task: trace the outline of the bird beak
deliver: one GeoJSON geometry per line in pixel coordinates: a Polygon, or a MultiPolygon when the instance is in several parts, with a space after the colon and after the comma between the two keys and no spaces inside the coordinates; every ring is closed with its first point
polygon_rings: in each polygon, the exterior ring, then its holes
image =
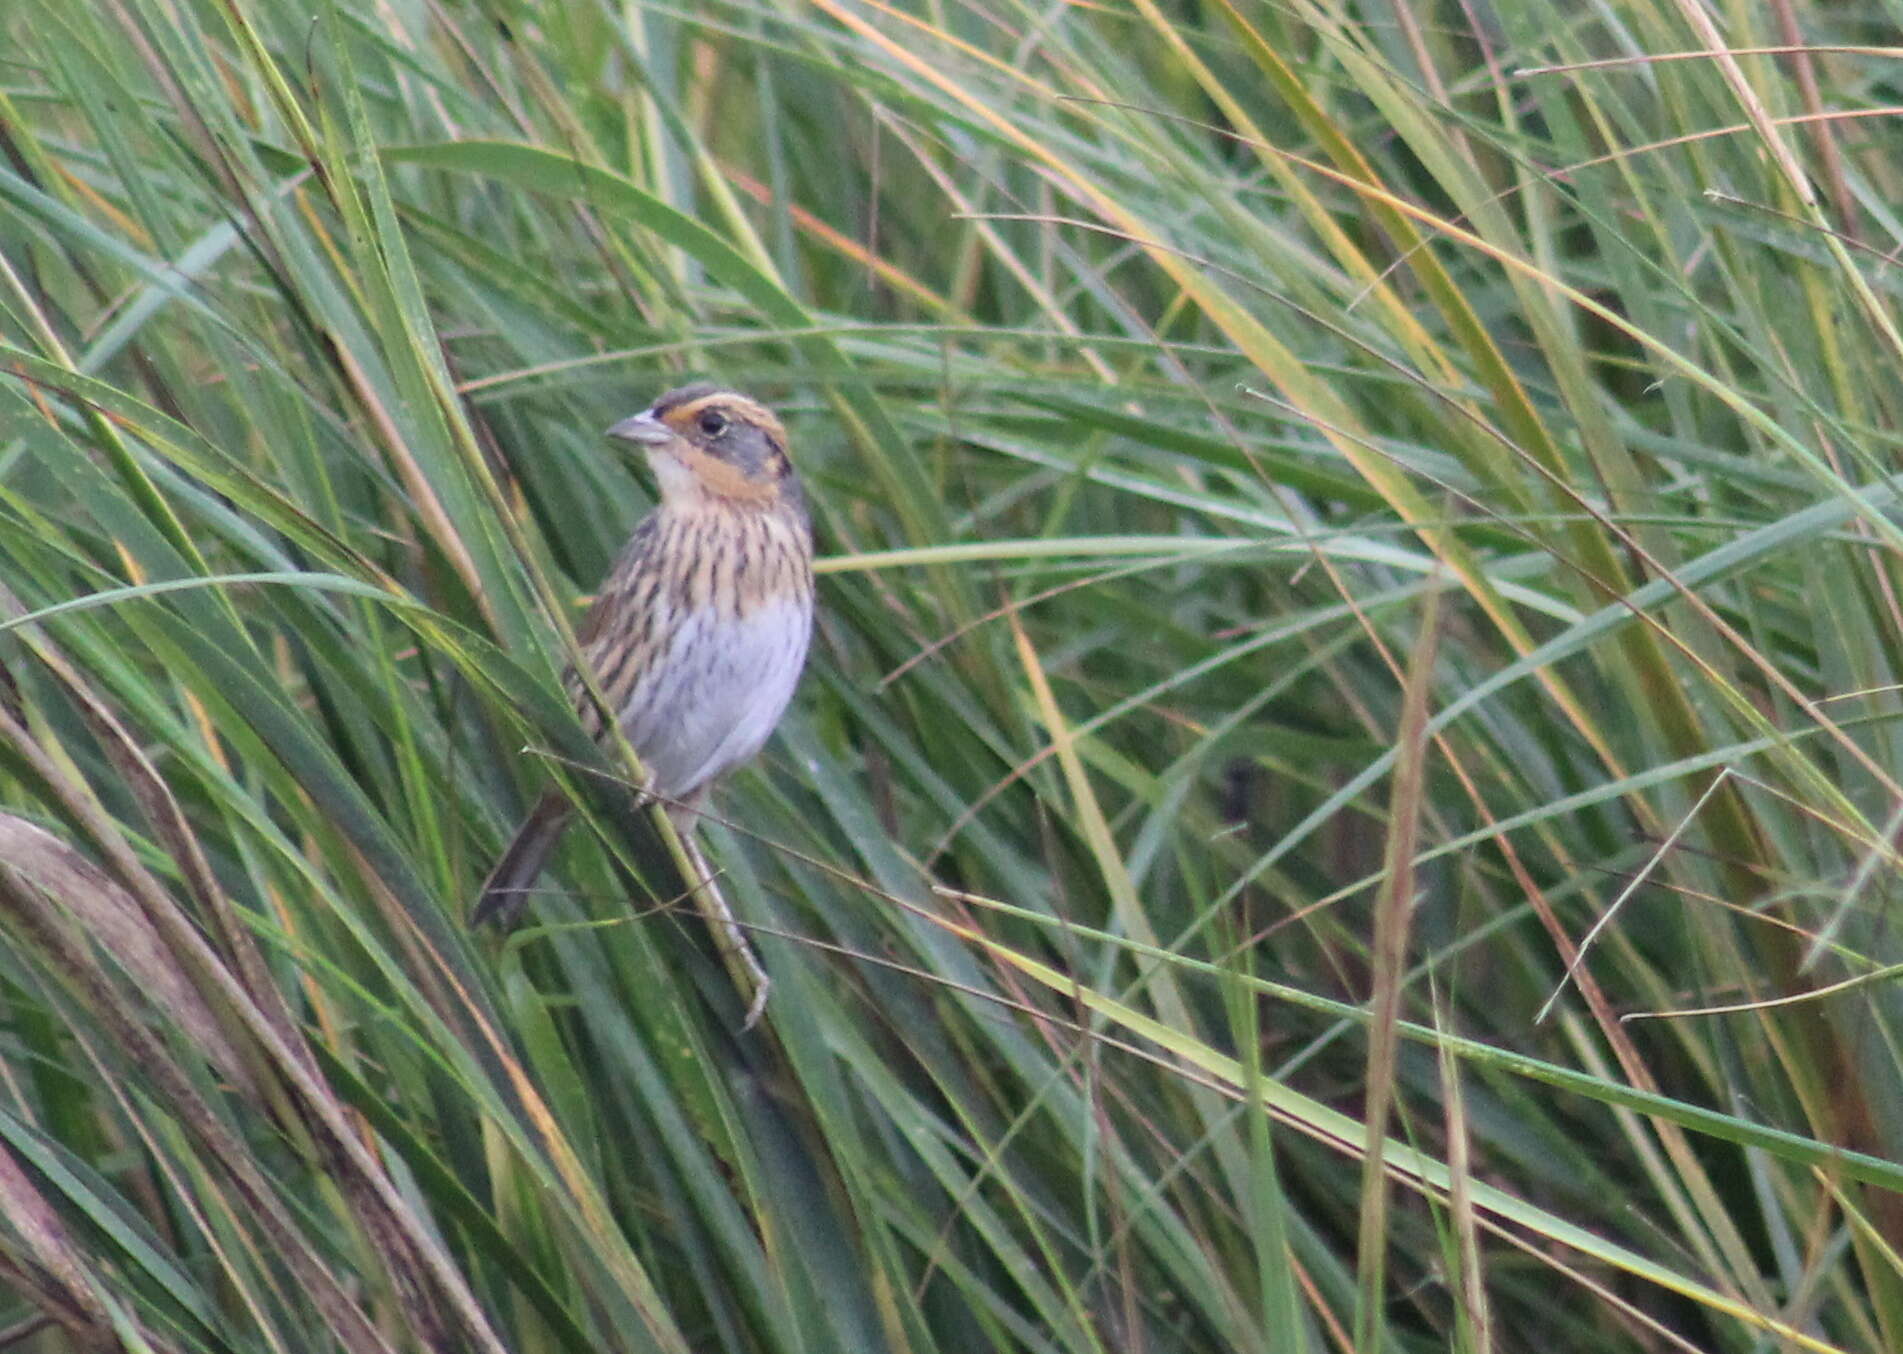
{"type": "Polygon", "coordinates": [[[651,408],[615,424],[605,431],[608,437],[649,447],[663,446],[674,438],[674,432],[656,417],[651,408]]]}

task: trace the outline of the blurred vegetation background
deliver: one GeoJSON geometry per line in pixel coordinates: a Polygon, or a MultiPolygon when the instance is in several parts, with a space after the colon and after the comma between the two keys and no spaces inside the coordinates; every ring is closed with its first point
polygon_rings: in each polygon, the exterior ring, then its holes
{"type": "Polygon", "coordinates": [[[1903,154],[1895,5],[1134,0],[824,0],[686,5],[580,0],[11,0],[0,17],[0,1347],[45,1351],[1872,1351],[1903,1349],[1903,1045],[1899,1045],[1899,487],[1903,154]],[[779,736],[717,799],[703,841],[777,982],[758,1031],[642,824],[600,812],[569,840],[524,931],[472,936],[462,917],[516,815],[545,785],[610,775],[559,695],[565,629],[651,495],[599,433],[686,376],[716,376],[785,410],[825,555],[815,659],[779,736]]]}

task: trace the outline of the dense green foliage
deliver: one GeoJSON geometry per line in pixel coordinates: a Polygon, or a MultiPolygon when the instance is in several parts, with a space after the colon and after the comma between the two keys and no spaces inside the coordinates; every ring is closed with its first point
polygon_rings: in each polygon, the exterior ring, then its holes
{"type": "Polygon", "coordinates": [[[1903,819],[1903,520],[1893,468],[1903,427],[1897,50],[1855,48],[1891,10],[1798,5],[1397,4],[793,0],[674,7],[600,0],[14,0],[0,11],[0,665],[0,1338],[10,1349],[641,1351],[1879,1351],[1903,1348],[1903,1118],[1894,887],[1903,819]],[[557,683],[573,619],[651,491],[599,431],[687,375],[715,375],[785,410],[826,556],[815,659],[781,733],[719,796],[701,839],[777,984],[758,1031],[646,821],[623,820],[557,683]],[[516,936],[470,935],[461,919],[520,808],[557,776],[592,807],[516,936]]]}

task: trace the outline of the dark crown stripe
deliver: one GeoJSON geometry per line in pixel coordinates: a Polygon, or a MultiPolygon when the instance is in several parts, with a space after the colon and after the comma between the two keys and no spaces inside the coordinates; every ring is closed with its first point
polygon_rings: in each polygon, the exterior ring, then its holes
{"type": "Polygon", "coordinates": [[[654,414],[661,416],[677,411],[684,406],[720,392],[720,388],[712,382],[697,382],[668,391],[656,400],[652,406],[654,414]]]}

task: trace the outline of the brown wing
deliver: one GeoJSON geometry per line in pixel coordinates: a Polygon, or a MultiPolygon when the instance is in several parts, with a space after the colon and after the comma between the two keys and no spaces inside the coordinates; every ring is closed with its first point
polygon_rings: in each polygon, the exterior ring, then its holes
{"type": "Polygon", "coordinates": [[[638,523],[629,540],[617,557],[590,606],[577,627],[577,639],[584,650],[589,649],[600,636],[610,619],[624,609],[650,567],[648,557],[652,552],[659,527],[659,513],[651,513],[638,523]]]}

